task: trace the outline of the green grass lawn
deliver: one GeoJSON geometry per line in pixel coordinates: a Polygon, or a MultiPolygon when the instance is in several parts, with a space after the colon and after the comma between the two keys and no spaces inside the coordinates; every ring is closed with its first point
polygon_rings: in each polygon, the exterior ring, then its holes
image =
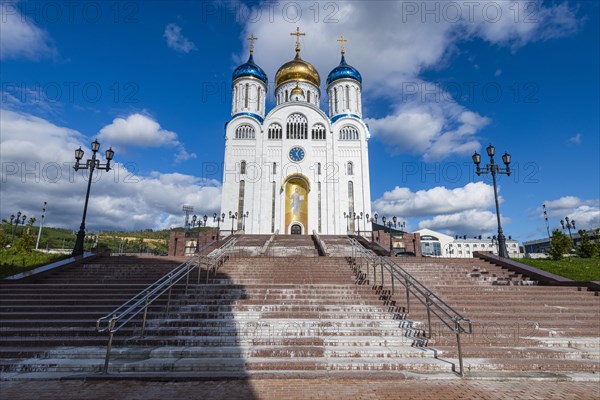
{"type": "Polygon", "coordinates": [[[6,250],[0,250],[0,278],[6,277],[23,272],[70,257],[70,255],[56,254],[48,254],[35,251],[25,254],[20,254],[12,250],[8,249],[6,250]]]}
{"type": "Polygon", "coordinates": [[[600,281],[600,257],[590,258],[568,257],[558,261],[547,259],[515,259],[513,260],[545,271],[571,279],[577,281],[600,281]]]}

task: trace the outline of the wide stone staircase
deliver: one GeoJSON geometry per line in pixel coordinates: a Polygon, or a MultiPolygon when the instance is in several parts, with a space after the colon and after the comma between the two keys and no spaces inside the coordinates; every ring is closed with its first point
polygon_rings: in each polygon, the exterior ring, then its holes
{"type": "MultiPolygon", "coordinates": [[[[471,375],[503,372],[525,374],[534,373],[538,376],[568,377],[579,379],[597,379],[600,371],[600,298],[597,293],[587,291],[586,288],[540,286],[530,279],[479,259],[446,259],[394,258],[395,262],[425,285],[458,312],[474,321],[472,335],[462,335],[462,350],[466,372],[471,375]]],[[[440,359],[454,359],[457,355],[456,336],[435,318],[432,322],[432,338],[426,343],[438,350],[440,359]]],[[[388,277],[384,275],[385,287],[382,291],[396,307],[406,306],[404,287],[400,286],[392,297],[388,277]]],[[[409,318],[418,321],[426,321],[426,307],[412,303],[409,318]]]]}
{"type": "MultiPolygon", "coordinates": [[[[141,314],[114,336],[108,377],[146,376],[242,377],[247,375],[266,376],[322,376],[346,374],[393,373],[450,373],[452,364],[435,359],[433,351],[415,347],[415,337],[423,334],[419,327],[395,314],[370,287],[356,285],[353,274],[345,258],[314,256],[316,250],[310,237],[281,237],[272,243],[278,248],[298,246],[304,250],[291,256],[248,257],[238,251],[205,283],[205,270],[198,285],[193,278],[186,294],[184,285],[175,286],[167,313],[166,296],[149,308],[145,337],[140,337],[141,314]]],[[[95,331],[95,321],[172,268],[157,261],[105,258],[88,265],[57,273],[33,284],[1,284],[0,367],[3,379],[98,376],[104,361],[108,336],[95,331]]]]}
{"type": "MultiPolygon", "coordinates": [[[[387,274],[382,287],[380,273],[355,274],[349,238],[321,236],[325,245],[333,245],[340,256],[319,257],[311,236],[275,235],[269,245],[270,235],[239,236],[227,262],[214,275],[202,270],[198,285],[195,270],[186,293],[185,284],[174,286],[168,310],[166,294],[149,308],[144,338],[140,336],[141,314],[115,334],[107,377],[126,378],[189,379],[257,377],[425,377],[454,376],[458,359],[456,335],[436,318],[432,318],[432,336],[428,338],[427,309],[413,298],[408,310],[404,288],[397,281],[393,291],[387,274]]],[[[514,376],[574,380],[598,380],[600,361],[600,297],[578,288],[538,286],[534,281],[478,259],[392,258],[395,262],[457,311],[473,321],[473,334],[460,336],[466,377],[492,379],[514,376]]],[[[161,258],[104,257],[83,266],[60,270],[33,283],[0,283],[0,370],[2,379],[100,377],[109,336],[95,332],[96,321],[175,267],[180,260],[161,258]]]]}

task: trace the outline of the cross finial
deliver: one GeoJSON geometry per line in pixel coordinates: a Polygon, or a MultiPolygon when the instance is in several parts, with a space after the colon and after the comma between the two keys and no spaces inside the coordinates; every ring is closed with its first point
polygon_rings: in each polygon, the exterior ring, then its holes
{"type": "Polygon", "coordinates": [[[299,26],[298,28],[297,26],[296,32],[290,33],[290,35],[295,36],[296,36],[296,52],[299,53],[300,51],[300,36],[304,36],[307,34],[300,32],[299,26]]]}
{"type": "Polygon", "coordinates": [[[253,53],[254,45],[254,41],[258,40],[259,39],[252,34],[251,35],[247,40],[250,41],[250,51],[251,55],[253,53]]]}
{"type": "Polygon", "coordinates": [[[341,34],[341,38],[336,41],[340,42],[341,50],[341,54],[344,55],[345,53],[345,43],[349,41],[343,38],[345,37],[342,35],[341,34]]]}

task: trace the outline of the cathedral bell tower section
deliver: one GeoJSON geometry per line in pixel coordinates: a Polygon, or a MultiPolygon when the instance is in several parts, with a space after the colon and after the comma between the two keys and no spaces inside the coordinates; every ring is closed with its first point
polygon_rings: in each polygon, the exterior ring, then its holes
{"type": "Polygon", "coordinates": [[[362,78],[359,72],[353,67],[347,64],[345,57],[344,43],[348,41],[342,36],[337,42],[341,42],[341,59],[340,63],[329,75],[327,79],[327,90],[329,102],[329,116],[332,118],[341,115],[351,115],[362,119],[362,97],[361,93],[362,87],[362,78]]]}
{"type": "Polygon", "coordinates": [[[247,39],[251,41],[250,50],[250,55],[248,61],[235,69],[232,76],[232,108],[231,115],[234,116],[242,114],[259,116],[262,119],[265,115],[266,98],[267,92],[268,79],[266,74],[259,66],[255,64],[253,57],[254,42],[257,38],[253,35],[247,39]]]}

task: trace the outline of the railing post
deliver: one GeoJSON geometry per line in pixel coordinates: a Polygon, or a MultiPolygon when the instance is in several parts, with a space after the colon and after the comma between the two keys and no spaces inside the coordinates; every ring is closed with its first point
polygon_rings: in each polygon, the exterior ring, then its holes
{"type": "Polygon", "coordinates": [[[390,269],[391,288],[391,293],[393,296],[395,292],[394,277],[393,271],[390,269]]]}
{"type": "Polygon", "coordinates": [[[172,291],[172,276],[170,276],[169,279],[169,290],[168,297],[167,308],[166,313],[168,317],[169,314],[170,306],[172,291]]]}
{"type": "Polygon", "coordinates": [[[200,281],[201,271],[202,264],[199,257],[198,266],[198,271],[197,284],[198,286],[200,281]]]}
{"type": "Polygon", "coordinates": [[[186,270],[186,283],[185,292],[184,292],[187,296],[188,287],[189,283],[190,267],[191,264],[188,262],[186,270]]]}
{"type": "MultiPolygon", "coordinates": [[[[373,264],[373,280],[372,287],[375,287],[376,285],[376,266],[377,265],[373,264]]],[[[381,261],[380,259],[380,263],[381,265],[381,261]]]]}
{"type": "Polygon", "coordinates": [[[428,294],[426,298],[427,317],[428,321],[428,337],[430,340],[432,336],[431,319],[431,314],[430,307],[432,303],[431,303],[429,295],[431,294],[428,294]]]}
{"type": "Polygon", "coordinates": [[[206,277],[206,283],[207,285],[209,281],[209,277],[210,271],[211,263],[208,259],[206,265],[207,272],[206,277]]]}
{"type": "Polygon", "coordinates": [[[410,311],[410,292],[409,288],[410,282],[409,284],[408,278],[405,278],[406,286],[405,285],[406,291],[406,313],[408,314],[410,311]]]}
{"type": "Polygon", "coordinates": [[[144,336],[145,331],[145,327],[147,319],[148,300],[147,296],[148,294],[147,290],[144,295],[145,297],[144,312],[143,316],[143,320],[141,334],[141,338],[145,337],[144,336]]]}
{"type": "Polygon", "coordinates": [[[460,333],[461,335],[460,329],[460,325],[459,321],[455,319],[455,330],[457,341],[457,345],[459,364],[459,374],[460,376],[464,376],[463,364],[462,353],[461,340],[460,333]]]}
{"type": "Polygon", "coordinates": [[[384,267],[383,263],[380,264],[381,272],[381,285],[383,291],[384,283],[384,267]]]}
{"type": "Polygon", "coordinates": [[[107,350],[106,352],[104,366],[103,370],[103,374],[107,374],[108,372],[108,367],[111,353],[113,337],[114,333],[113,330],[116,323],[116,315],[114,315],[109,321],[108,326],[109,338],[107,346],[107,350]]]}

